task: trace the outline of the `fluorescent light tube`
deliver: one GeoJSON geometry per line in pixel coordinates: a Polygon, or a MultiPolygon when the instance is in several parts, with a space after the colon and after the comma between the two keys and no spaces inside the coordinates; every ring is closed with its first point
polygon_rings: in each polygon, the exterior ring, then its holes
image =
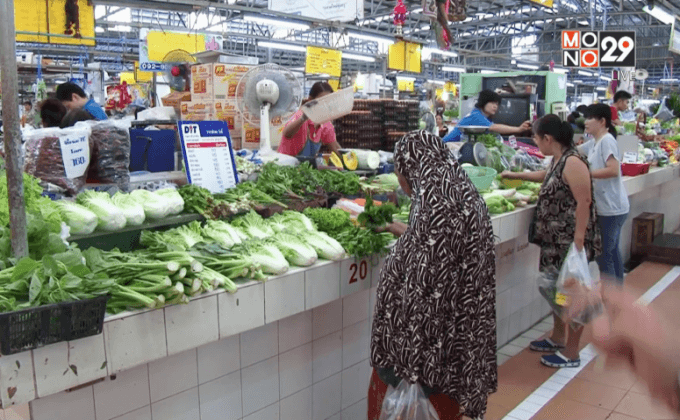
{"type": "Polygon", "coordinates": [[[586,71],[582,70],[578,70],[578,73],[579,75],[591,77],[595,75],[591,72],[586,71]]]}
{"type": "Polygon", "coordinates": [[[443,85],[445,85],[445,82],[444,81],[436,80],[427,80],[428,83],[443,85]]]}
{"type": "Polygon", "coordinates": [[[394,43],[394,39],[386,37],[375,35],[364,34],[352,32],[350,32],[348,36],[358,39],[374,42],[385,44],[389,44],[394,43]]]}
{"type": "Polygon", "coordinates": [[[656,5],[650,7],[648,5],[643,7],[644,11],[657,19],[665,24],[669,25],[673,23],[675,19],[673,15],[672,15],[662,8],[656,5]]]}
{"type": "Polygon", "coordinates": [[[487,75],[499,73],[499,71],[487,70],[481,70],[480,73],[483,74],[487,74],[487,75]]]}
{"type": "Polygon", "coordinates": [[[573,87],[576,86],[572,83],[567,83],[566,86],[569,87],[573,87]]]}
{"type": "Polygon", "coordinates": [[[243,17],[243,21],[269,25],[273,26],[284,27],[292,29],[301,30],[305,30],[310,28],[310,25],[308,24],[298,22],[294,22],[272,18],[264,17],[253,15],[247,15],[243,17]]]}
{"type": "Polygon", "coordinates": [[[442,71],[448,72],[465,73],[465,68],[459,67],[454,67],[444,66],[446,67],[442,67],[442,71]]]}
{"type": "Polygon", "coordinates": [[[569,70],[568,69],[558,68],[553,68],[553,72],[560,74],[568,74],[569,72],[569,70]]]}
{"type": "Polygon", "coordinates": [[[373,57],[367,56],[348,53],[343,53],[342,56],[343,59],[368,62],[374,62],[377,60],[373,57]]]}
{"type": "Polygon", "coordinates": [[[517,61],[513,59],[511,62],[512,65],[516,65],[517,63],[517,61]]]}
{"type": "Polygon", "coordinates": [[[660,79],[661,82],[678,82],[678,79],[660,79]]]}
{"type": "Polygon", "coordinates": [[[608,81],[612,81],[612,78],[608,76],[602,75],[599,77],[603,80],[608,81]]]}
{"type": "Polygon", "coordinates": [[[450,51],[445,51],[434,48],[432,48],[426,47],[422,49],[422,53],[425,54],[437,54],[448,57],[458,57],[458,54],[454,52],[450,51]]]}
{"type": "Polygon", "coordinates": [[[406,76],[397,76],[397,80],[413,81],[417,80],[415,78],[406,76]]]}
{"type": "Polygon", "coordinates": [[[540,67],[536,65],[534,65],[518,63],[517,66],[519,68],[527,69],[532,70],[538,70],[540,67]]]}
{"type": "Polygon", "coordinates": [[[606,91],[607,89],[608,88],[600,87],[595,88],[599,91],[606,91]]]}
{"type": "Polygon", "coordinates": [[[278,43],[262,41],[258,41],[258,46],[265,48],[269,48],[297,52],[306,52],[306,47],[298,45],[290,44],[278,43]]]}

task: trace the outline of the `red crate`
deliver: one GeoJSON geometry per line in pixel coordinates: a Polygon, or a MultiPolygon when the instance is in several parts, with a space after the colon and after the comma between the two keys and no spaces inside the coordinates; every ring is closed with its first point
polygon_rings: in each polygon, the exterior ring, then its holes
{"type": "Polygon", "coordinates": [[[648,173],[651,165],[650,163],[637,163],[633,164],[625,163],[621,165],[622,173],[625,176],[635,176],[644,174],[648,173]]]}

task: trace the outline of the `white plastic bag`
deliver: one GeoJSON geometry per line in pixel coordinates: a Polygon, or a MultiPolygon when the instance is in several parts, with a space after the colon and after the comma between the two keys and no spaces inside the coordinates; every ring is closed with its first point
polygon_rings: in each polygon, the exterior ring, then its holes
{"type": "Polygon", "coordinates": [[[390,386],[387,391],[383,403],[379,420],[439,420],[439,417],[431,402],[426,397],[420,384],[411,384],[406,381],[402,380],[396,389],[390,386]]]}
{"type": "Polygon", "coordinates": [[[599,284],[599,271],[596,263],[589,264],[584,247],[579,252],[573,243],[562,266],[557,282],[557,287],[556,302],[562,306],[569,306],[569,311],[565,313],[569,322],[581,325],[585,325],[602,313],[602,306],[601,301],[584,300],[585,296],[596,294],[599,284]]]}

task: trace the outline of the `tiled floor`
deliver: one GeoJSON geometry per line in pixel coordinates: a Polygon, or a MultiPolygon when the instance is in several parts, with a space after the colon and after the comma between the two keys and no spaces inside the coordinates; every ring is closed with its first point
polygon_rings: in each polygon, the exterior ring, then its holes
{"type": "MultiPolygon", "coordinates": [[[[540,404],[540,408],[534,416],[526,415],[517,418],[537,420],[667,420],[680,418],[650,397],[645,385],[626,369],[600,369],[595,359],[580,370],[569,375],[569,369],[563,369],[557,379],[565,382],[560,391],[550,399],[541,397],[539,388],[558,371],[541,366],[539,359],[540,355],[531,351],[524,345],[526,340],[547,336],[552,329],[552,320],[547,318],[505,348],[499,350],[500,354],[509,355],[516,352],[518,346],[524,349],[513,357],[499,356],[499,391],[490,397],[486,420],[513,419],[507,415],[517,408],[530,396],[537,399],[528,402],[540,404]]],[[[673,267],[651,263],[645,263],[627,276],[626,283],[641,296],[669,272],[673,267]]],[[[679,319],[680,307],[677,303],[677,297],[680,292],[680,278],[676,278],[650,305],[669,319],[679,319]]],[[[581,346],[586,347],[590,341],[590,335],[587,330],[583,336],[581,346]]]]}

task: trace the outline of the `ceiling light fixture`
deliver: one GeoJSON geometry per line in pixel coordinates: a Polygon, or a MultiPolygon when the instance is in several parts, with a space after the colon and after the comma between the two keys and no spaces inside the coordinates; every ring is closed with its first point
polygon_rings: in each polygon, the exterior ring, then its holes
{"type": "Polygon", "coordinates": [[[649,14],[665,24],[669,25],[673,23],[675,19],[673,15],[672,15],[664,9],[655,4],[651,6],[647,5],[643,7],[643,11],[649,14]]]}
{"type": "Polygon", "coordinates": [[[427,47],[422,48],[422,53],[426,55],[437,54],[447,57],[458,57],[458,54],[454,52],[450,51],[444,51],[439,49],[427,47]]]}
{"type": "Polygon", "coordinates": [[[578,74],[584,76],[592,77],[595,75],[591,72],[590,72],[582,70],[578,70],[578,74]]]}
{"type": "Polygon", "coordinates": [[[342,56],[343,59],[368,62],[374,62],[376,61],[375,57],[373,57],[361,55],[349,53],[343,53],[342,56]]]}
{"type": "Polygon", "coordinates": [[[296,30],[306,30],[310,28],[310,25],[305,23],[290,21],[258,16],[248,15],[243,16],[243,21],[255,23],[288,28],[296,30]]]}
{"type": "Polygon", "coordinates": [[[306,47],[298,45],[290,44],[278,43],[262,41],[259,41],[257,45],[263,48],[268,48],[298,52],[306,52],[306,47]]]}
{"type": "Polygon", "coordinates": [[[520,68],[531,70],[539,70],[540,67],[536,65],[535,65],[519,63],[518,62],[517,67],[520,68]]]}
{"type": "Polygon", "coordinates": [[[379,43],[384,44],[391,44],[395,42],[393,38],[378,36],[380,35],[375,35],[363,34],[354,32],[350,32],[349,35],[350,37],[367,41],[379,43]]]}
{"type": "Polygon", "coordinates": [[[444,66],[443,68],[442,66],[442,71],[447,72],[465,73],[465,68],[459,67],[444,66]]]}

